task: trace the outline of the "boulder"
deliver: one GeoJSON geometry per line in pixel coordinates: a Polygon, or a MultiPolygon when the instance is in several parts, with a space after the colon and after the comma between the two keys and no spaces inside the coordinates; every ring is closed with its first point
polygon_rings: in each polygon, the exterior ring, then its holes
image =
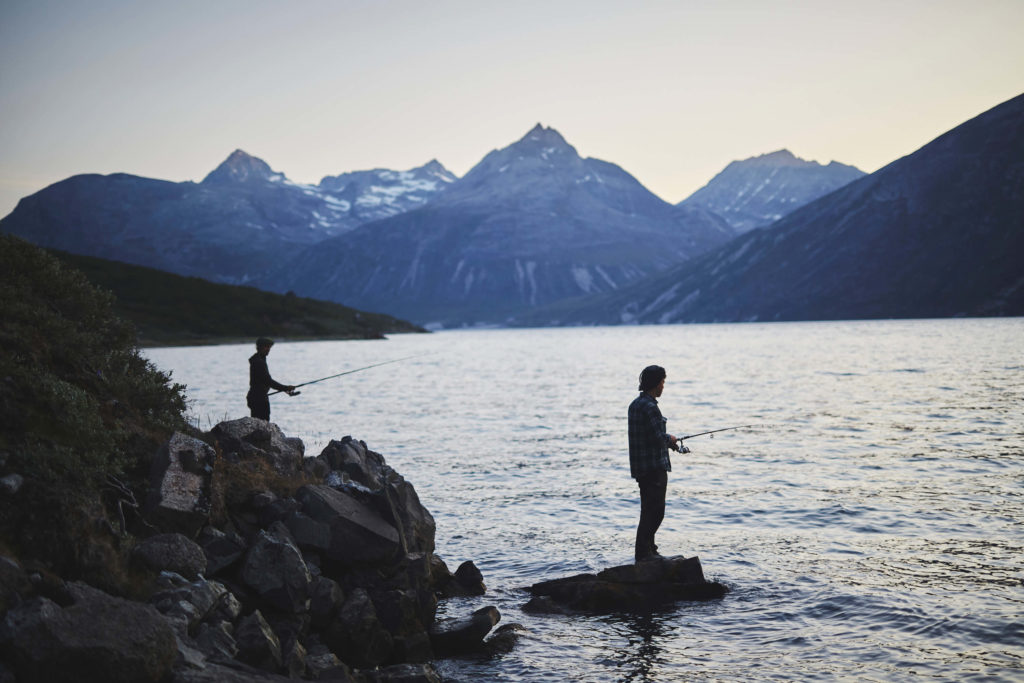
{"type": "Polygon", "coordinates": [[[523,609],[529,611],[560,611],[559,607],[588,612],[602,613],[648,611],[664,607],[681,600],[707,600],[721,598],[728,590],[721,583],[705,581],[699,558],[667,557],[647,560],[634,564],[610,568],[597,574],[584,574],[538,583],[528,589],[534,597],[523,609]],[[551,603],[557,606],[552,610],[551,603]]]}
{"type": "Polygon", "coordinates": [[[483,580],[482,574],[472,561],[467,561],[461,564],[453,575],[441,558],[434,555],[431,559],[431,584],[439,595],[444,598],[476,596],[485,595],[486,589],[483,580]]]}
{"type": "Polygon", "coordinates": [[[150,602],[162,613],[175,612],[182,601],[195,607],[199,622],[214,615],[231,621],[238,616],[240,609],[237,599],[219,582],[200,579],[193,582],[168,588],[157,592],[150,598],[150,602]]]}
{"type": "Polygon", "coordinates": [[[326,642],[332,651],[347,663],[362,667],[376,666],[390,659],[393,647],[393,640],[391,634],[379,620],[374,604],[365,589],[357,588],[350,593],[334,619],[324,634],[326,642]]]}
{"type": "Polygon", "coordinates": [[[212,429],[210,434],[217,442],[225,458],[233,462],[256,458],[264,460],[271,464],[277,472],[283,475],[293,475],[301,471],[304,457],[304,443],[299,439],[286,437],[276,424],[250,417],[229,421],[221,422],[212,429]]]}
{"type": "Polygon", "coordinates": [[[205,443],[195,438],[176,431],[159,450],[151,465],[149,490],[147,495],[146,510],[149,521],[159,528],[170,532],[179,531],[190,537],[194,536],[209,518],[211,506],[211,484],[215,452],[205,443]]]}
{"type": "Polygon", "coordinates": [[[256,610],[248,616],[241,619],[236,627],[233,635],[238,648],[237,659],[245,663],[265,670],[277,672],[282,668],[283,662],[280,641],[273,631],[260,611],[256,610]]]}
{"type": "Polygon", "coordinates": [[[289,678],[294,679],[302,678],[307,674],[306,660],[307,654],[306,650],[298,640],[292,640],[283,651],[284,668],[289,678]]]}
{"type": "Polygon", "coordinates": [[[330,651],[313,654],[308,654],[306,658],[306,666],[307,676],[313,680],[325,680],[340,681],[344,683],[355,683],[351,670],[335,655],[330,651]]]}
{"type": "Polygon", "coordinates": [[[9,610],[0,626],[0,653],[21,681],[98,681],[127,683],[164,680],[170,674],[177,652],[174,632],[163,617],[151,606],[114,597],[77,581],[68,585],[68,592],[73,602],[64,608],[46,598],[36,598],[9,610]]]}
{"type": "Polygon", "coordinates": [[[307,611],[309,606],[309,589],[312,578],[301,554],[284,525],[276,522],[269,531],[261,531],[256,541],[248,551],[239,572],[239,579],[270,605],[285,612],[298,613],[307,611]]]}
{"type": "Polygon", "coordinates": [[[236,533],[226,533],[212,527],[205,527],[201,533],[198,539],[206,558],[205,575],[211,577],[229,569],[244,556],[247,546],[245,540],[236,533]]]}
{"type": "Polygon", "coordinates": [[[401,528],[402,536],[406,546],[406,552],[434,552],[436,524],[429,511],[422,505],[412,484],[389,467],[385,467],[388,474],[384,491],[389,503],[393,508],[393,514],[401,528]]]}
{"type": "Polygon", "coordinates": [[[347,436],[340,441],[332,440],[325,448],[319,457],[327,463],[331,470],[347,473],[352,480],[372,491],[376,491],[382,488],[384,484],[384,460],[381,455],[368,450],[360,443],[347,436]]]}
{"type": "Polygon", "coordinates": [[[158,534],[141,541],[132,552],[133,559],[152,570],[159,571],[171,571],[193,580],[206,571],[207,559],[201,547],[189,538],[179,533],[158,534]]]}
{"type": "Polygon", "coordinates": [[[392,562],[401,552],[401,539],[395,527],[384,520],[379,513],[344,490],[339,490],[323,485],[307,485],[298,490],[296,497],[301,504],[303,513],[314,521],[328,525],[330,535],[320,541],[306,543],[308,548],[322,553],[326,558],[343,565],[392,562]]]}
{"type": "Polygon", "coordinates": [[[314,627],[321,628],[329,624],[344,601],[344,593],[337,582],[327,577],[321,576],[313,580],[310,587],[310,613],[314,627]]]}
{"type": "Polygon", "coordinates": [[[486,640],[484,645],[487,652],[491,657],[511,652],[522,636],[530,634],[530,631],[520,624],[516,623],[510,623],[502,626],[496,629],[491,637],[486,640]]]}
{"type": "Polygon", "coordinates": [[[323,482],[331,471],[329,464],[324,460],[317,457],[305,457],[302,464],[302,470],[308,477],[316,481],[323,482]]]}
{"type": "Polygon", "coordinates": [[[452,619],[436,622],[429,630],[430,639],[434,650],[438,657],[445,657],[470,652],[480,651],[483,647],[483,640],[500,619],[500,612],[494,606],[487,606],[474,612],[468,617],[452,619]]]}
{"type": "Polygon", "coordinates": [[[221,621],[215,624],[202,623],[199,627],[194,640],[197,647],[206,657],[224,659],[234,659],[238,653],[238,646],[233,636],[233,628],[229,622],[221,621]]]}

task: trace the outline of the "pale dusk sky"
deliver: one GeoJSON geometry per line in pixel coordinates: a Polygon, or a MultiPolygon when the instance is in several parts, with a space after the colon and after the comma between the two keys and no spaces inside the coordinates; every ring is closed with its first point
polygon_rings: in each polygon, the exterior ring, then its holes
{"type": "Polygon", "coordinates": [[[582,155],[617,163],[664,200],[678,203],[732,161],[785,148],[808,160],[848,162],[870,173],[1000,102],[1024,92],[1024,0],[864,0],[856,2],[754,0],[614,2],[603,0],[541,2],[314,0],[94,1],[2,0],[0,4],[0,217],[12,211],[18,199],[74,174],[122,172],[175,181],[200,180],[237,147],[259,157],[296,182],[316,183],[325,175],[379,167],[403,170],[437,159],[461,177],[489,151],[519,140],[536,122],[558,129],[582,155]]]}

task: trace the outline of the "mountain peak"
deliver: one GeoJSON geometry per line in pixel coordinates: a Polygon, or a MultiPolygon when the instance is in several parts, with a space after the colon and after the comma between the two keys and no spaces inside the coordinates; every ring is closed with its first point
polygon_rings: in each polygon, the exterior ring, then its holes
{"type": "Polygon", "coordinates": [[[795,166],[818,165],[818,162],[804,160],[793,154],[790,150],[784,148],[779,150],[749,158],[745,160],[733,163],[752,165],[784,167],[785,166],[795,166]]]}
{"type": "Polygon", "coordinates": [[[250,155],[241,149],[236,149],[213,171],[204,178],[203,183],[229,183],[250,182],[258,180],[271,181],[280,180],[285,177],[281,174],[275,173],[268,164],[261,159],[250,155]]]}
{"type": "Polygon", "coordinates": [[[553,128],[548,127],[544,127],[541,123],[537,123],[515,146],[522,146],[553,148],[572,148],[560,133],[553,128]]]}

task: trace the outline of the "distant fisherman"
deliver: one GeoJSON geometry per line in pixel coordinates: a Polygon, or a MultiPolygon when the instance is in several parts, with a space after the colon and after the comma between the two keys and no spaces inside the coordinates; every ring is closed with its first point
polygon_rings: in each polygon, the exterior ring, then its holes
{"type": "Polygon", "coordinates": [[[249,358],[250,370],[250,386],[247,396],[247,404],[251,411],[251,416],[269,421],[270,417],[270,404],[267,394],[271,388],[293,395],[296,386],[279,384],[270,376],[266,359],[274,343],[270,338],[261,337],[256,342],[257,352],[249,358]]]}
{"type": "Polygon", "coordinates": [[[666,420],[659,409],[657,399],[662,395],[667,374],[663,367],[652,365],[643,369],[639,379],[639,396],[630,403],[628,410],[628,439],[631,476],[636,479],[639,486],[641,501],[641,514],[636,534],[635,549],[635,562],[660,557],[655,542],[655,535],[664,518],[667,483],[667,472],[671,471],[668,449],[684,452],[690,452],[684,447],[680,449],[676,437],[666,432],[666,420]]]}

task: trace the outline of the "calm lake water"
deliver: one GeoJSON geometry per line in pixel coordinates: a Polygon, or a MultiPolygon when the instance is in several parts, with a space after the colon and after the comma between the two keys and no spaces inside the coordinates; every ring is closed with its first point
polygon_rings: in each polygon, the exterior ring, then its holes
{"type": "MultiPolygon", "coordinates": [[[[499,658],[443,661],[438,670],[453,680],[522,681],[837,680],[1024,680],[1024,318],[462,331],[394,337],[385,341],[278,343],[267,360],[276,380],[297,383],[394,358],[424,356],[306,387],[298,397],[273,396],[272,419],[316,456],[329,440],[349,434],[364,440],[412,483],[437,521],[437,551],[451,567],[472,559],[484,574],[487,596],[445,602],[440,614],[460,616],[489,603],[530,631],[512,652],[499,658]],[[641,368],[653,362],[665,366],[669,375],[660,404],[674,435],[753,423],[769,426],[689,440],[691,455],[673,454],[666,518],[657,539],[663,554],[699,555],[706,575],[732,588],[722,601],[678,605],[650,616],[547,616],[524,614],[524,587],[539,581],[630,562],[640,501],[628,468],[625,415],[641,368]]],[[[145,354],[189,388],[194,418],[202,428],[246,414],[249,345],[146,350],[145,354]]]]}

